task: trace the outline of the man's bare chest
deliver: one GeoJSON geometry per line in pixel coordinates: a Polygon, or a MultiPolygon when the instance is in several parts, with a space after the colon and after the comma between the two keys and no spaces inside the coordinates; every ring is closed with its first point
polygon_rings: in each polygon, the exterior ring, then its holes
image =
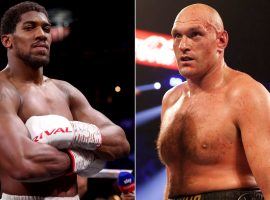
{"type": "Polygon", "coordinates": [[[196,163],[201,164],[214,163],[219,162],[235,142],[237,135],[237,131],[231,116],[231,111],[229,107],[222,97],[205,96],[200,99],[192,100],[185,98],[181,102],[177,102],[171,107],[166,110],[163,117],[160,133],[158,141],[160,157],[165,162],[170,162],[177,158],[181,161],[182,159],[186,160],[188,159],[196,163]]]}
{"type": "Polygon", "coordinates": [[[59,90],[58,88],[53,87],[41,88],[43,87],[37,88],[30,88],[32,87],[24,89],[19,90],[20,95],[21,99],[21,104],[18,113],[18,114],[24,122],[25,121],[30,117],[34,115],[41,115],[56,114],[64,116],[68,118],[71,118],[71,112],[69,106],[69,102],[68,97],[64,92],[59,90]]]}

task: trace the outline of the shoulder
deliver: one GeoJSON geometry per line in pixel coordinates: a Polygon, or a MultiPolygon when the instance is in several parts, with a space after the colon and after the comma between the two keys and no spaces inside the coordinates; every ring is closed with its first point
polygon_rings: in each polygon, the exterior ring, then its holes
{"type": "Polygon", "coordinates": [[[69,98],[70,102],[73,102],[83,98],[85,98],[81,91],[74,86],[68,82],[63,80],[54,79],[50,79],[59,90],[61,91],[69,98]]]}
{"type": "MultiPolygon", "coordinates": [[[[9,81],[8,80],[1,72],[0,75],[0,106],[6,106],[6,105],[10,106],[14,106],[15,109],[19,107],[21,100],[19,92],[17,90],[13,84],[9,81]]],[[[11,110],[11,107],[10,108],[11,110]]]]}
{"type": "Polygon", "coordinates": [[[164,95],[162,101],[162,105],[165,107],[169,107],[169,106],[174,104],[180,97],[184,91],[186,91],[187,86],[187,82],[185,82],[179,85],[175,86],[167,91],[164,95]]]}
{"type": "Polygon", "coordinates": [[[57,86],[57,87],[61,88],[65,88],[74,87],[68,82],[63,80],[55,79],[54,79],[49,78],[45,77],[57,86]]]}
{"type": "Polygon", "coordinates": [[[232,75],[232,78],[229,84],[228,83],[228,88],[226,96],[227,97],[229,102],[233,104],[234,104],[240,108],[243,106],[258,106],[262,104],[263,103],[268,103],[270,102],[269,93],[267,89],[259,82],[257,81],[247,74],[241,72],[235,71],[232,75]]]}
{"type": "Polygon", "coordinates": [[[232,73],[232,78],[231,80],[228,88],[229,96],[234,98],[237,97],[237,98],[245,96],[251,96],[255,95],[266,94],[268,95],[269,92],[267,90],[262,84],[254,79],[250,76],[248,74],[236,71],[233,75],[232,73]]]}
{"type": "Polygon", "coordinates": [[[57,79],[50,79],[48,78],[58,89],[65,93],[65,94],[72,95],[72,94],[76,89],[73,85],[66,81],[57,79]]]}
{"type": "Polygon", "coordinates": [[[5,94],[10,96],[14,96],[15,94],[15,96],[19,95],[19,94],[16,88],[9,80],[6,75],[2,72],[0,72],[0,94],[5,94]]]}

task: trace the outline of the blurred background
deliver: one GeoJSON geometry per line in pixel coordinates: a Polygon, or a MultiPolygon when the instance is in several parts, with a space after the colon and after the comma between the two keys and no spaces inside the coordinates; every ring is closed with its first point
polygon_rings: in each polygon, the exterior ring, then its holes
{"type": "MultiPolygon", "coordinates": [[[[165,169],[158,159],[156,148],[156,141],[159,134],[161,102],[164,93],[173,86],[186,80],[179,75],[172,50],[172,43],[170,32],[175,18],[179,11],[186,6],[193,3],[198,3],[198,1],[188,0],[136,0],[136,39],[135,46],[136,68],[136,169],[137,191],[137,200],[163,200],[164,188],[166,181],[165,169]]],[[[260,82],[269,90],[270,86],[270,69],[269,50],[270,40],[268,32],[270,29],[269,18],[270,20],[270,1],[264,0],[251,1],[251,0],[226,0],[212,1],[202,0],[199,2],[207,4],[215,8],[220,14],[223,19],[224,25],[229,34],[229,44],[225,52],[225,59],[228,65],[233,68],[247,73],[260,82]]]]}
{"type": "MultiPolygon", "coordinates": [[[[34,1],[44,6],[48,11],[53,27],[52,31],[53,41],[51,48],[51,60],[49,65],[44,68],[44,74],[49,77],[64,80],[70,83],[79,89],[87,98],[92,106],[103,113],[115,123],[121,126],[125,131],[131,146],[131,152],[129,157],[117,160],[113,162],[108,162],[106,168],[111,169],[129,169],[134,173],[134,112],[135,108],[134,103],[134,28],[134,14],[135,4],[133,0],[129,1],[122,0],[116,1],[94,1],[96,2],[81,0],[72,1],[60,0],[55,1],[35,0],[34,1]]],[[[115,178],[102,179],[98,178],[94,179],[88,179],[88,190],[84,199],[112,199],[113,194],[118,193],[115,178]]],[[[0,14],[1,18],[6,9],[22,1],[14,0],[0,0],[0,14]]],[[[5,48],[1,44],[0,51],[0,68],[3,69],[7,63],[5,48]]]]}

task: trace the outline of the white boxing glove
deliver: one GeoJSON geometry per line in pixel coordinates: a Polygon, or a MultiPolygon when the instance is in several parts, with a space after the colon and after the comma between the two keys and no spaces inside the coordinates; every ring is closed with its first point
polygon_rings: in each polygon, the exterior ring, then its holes
{"type": "Polygon", "coordinates": [[[72,148],[79,148],[91,150],[94,150],[101,145],[101,137],[100,130],[95,125],[77,121],[70,121],[66,118],[58,115],[45,115],[43,116],[33,116],[28,119],[25,124],[31,136],[31,139],[36,142],[49,144],[59,149],[72,148]]]}
{"type": "Polygon", "coordinates": [[[74,149],[72,150],[68,150],[68,153],[71,159],[72,165],[72,172],[74,172],[81,176],[85,177],[89,177],[96,174],[101,171],[104,167],[106,162],[103,160],[96,158],[93,152],[87,150],[81,149],[74,149]]]}

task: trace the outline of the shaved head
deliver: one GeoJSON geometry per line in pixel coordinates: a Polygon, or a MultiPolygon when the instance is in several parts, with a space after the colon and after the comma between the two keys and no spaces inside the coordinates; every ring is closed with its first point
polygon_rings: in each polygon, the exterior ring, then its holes
{"type": "Polygon", "coordinates": [[[180,74],[187,78],[189,78],[203,75],[204,74],[213,67],[222,65],[224,58],[224,52],[226,47],[228,43],[228,34],[224,29],[222,20],[220,16],[217,11],[213,8],[207,5],[203,4],[193,4],[186,7],[180,11],[175,20],[171,32],[173,40],[173,47],[176,58],[178,65],[180,74]]]}
{"type": "Polygon", "coordinates": [[[210,26],[214,28],[217,32],[223,31],[224,29],[222,20],[218,12],[213,8],[207,5],[203,4],[192,4],[182,9],[177,16],[175,20],[175,24],[176,22],[178,23],[195,22],[199,21],[203,23],[206,27],[210,26]]]}

